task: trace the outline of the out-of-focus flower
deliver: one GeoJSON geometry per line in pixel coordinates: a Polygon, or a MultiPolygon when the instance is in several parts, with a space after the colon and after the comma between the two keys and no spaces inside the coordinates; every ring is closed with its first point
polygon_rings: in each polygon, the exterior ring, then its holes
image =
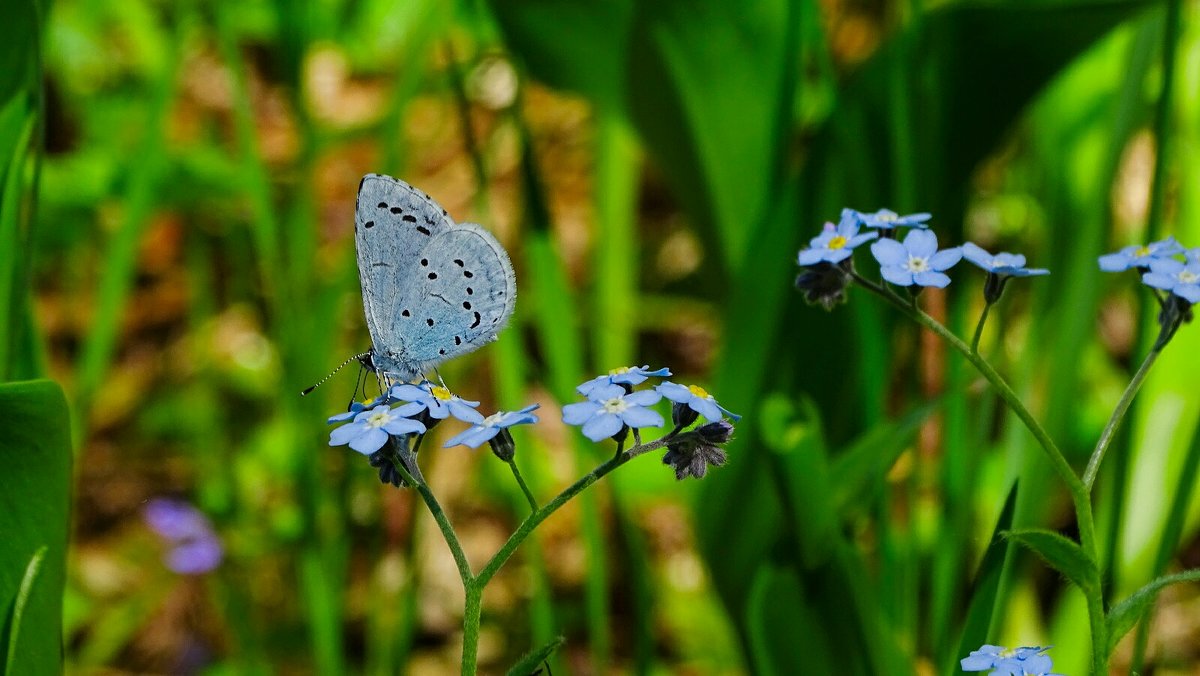
{"type": "Polygon", "coordinates": [[[1000,646],[984,645],[978,650],[972,651],[969,656],[959,661],[963,671],[983,671],[991,669],[990,676],[1062,676],[1051,672],[1053,667],[1051,658],[1045,654],[1049,647],[1021,647],[1010,651],[1000,646]]]}
{"type": "Polygon", "coordinates": [[[1169,291],[1193,303],[1200,302],[1200,261],[1190,261],[1186,264],[1171,258],[1150,260],[1150,271],[1141,276],[1143,283],[1154,288],[1169,291]]]}
{"type": "Polygon", "coordinates": [[[916,213],[902,216],[888,209],[881,209],[871,214],[860,212],[855,212],[862,224],[868,227],[889,231],[899,227],[922,228],[928,228],[927,222],[931,217],[930,213],[916,213]]]}
{"type": "Polygon", "coordinates": [[[1045,275],[1050,274],[1049,270],[1025,267],[1026,259],[1024,255],[1004,252],[993,255],[972,242],[966,242],[961,247],[962,254],[965,259],[991,274],[1018,277],[1045,275]]]}
{"type": "Polygon", "coordinates": [[[1149,268],[1151,261],[1158,259],[1167,258],[1183,252],[1183,247],[1171,236],[1144,246],[1127,246],[1117,252],[1099,256],[1099,266],[1102,271],[1111,272],[1118,272],[1134,268],[1149,268]]]}
{"type": "Polygon", "coordinates": [[[812,239],[808,248],[800,251],[798,257],[798,264],[802,266],[811,266],[820,262],[837,263],[849,257],[854,248],[866,242],[877,238],[879,233],[875,232],[859,234],[860,221],[857,213],[850,209],[844,209],[838,225],[826,222],[822,234],[812,239]]]}
{"type": "Polygon", "coordinates": [[[415,402],[394,408],[384,404],[359,412],[354,418],[353,422],[334,429],[331,433],[329,446],[348,444],[354,450],[365,455],[369,455],[377,451],[387,443],[389,435],[400,435],[426,432],[426,427],[422,423],[407,417],[423,410],[423,406],[415,402]]]}
{"type": "Polygon", "coordinates": [[[196,575],[211,571],[219,565],[223,556],[223,548],[207,517],[197,509],[184,501],[164,498],[157,498],[148,502],[143,510],[143,517],[148,526],[166,542],[169,548],[164,555],[164,562],[169,569],[179,574],[196,575]]]}

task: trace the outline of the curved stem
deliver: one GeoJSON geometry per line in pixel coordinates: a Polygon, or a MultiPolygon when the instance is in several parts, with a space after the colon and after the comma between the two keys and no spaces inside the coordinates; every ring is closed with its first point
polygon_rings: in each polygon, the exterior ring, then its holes
{"type": "Polygon", "coordinates": [[[510,459],[506,461],[510,467],[515,479],[523,492],[532,510],[536,512],[538,509],[538,504],[530,489],[524,480],[515,462],[515,459],[510,459]]]}
{"type": "Polygon", "coordinates": [[[993,303],[986,303],[977,325],[971,344],[971,351],[978,354],[978,347],[987,318],[993,303]]]}
{"type": "Polygon", "coordinates": [[[469,563],[459,540],[443,509],[430,489],[423,481],[418,481],[397,458],[393,460],[393,465],[405,480],[418,491],[436,522],[453,556],[464,586],[469,592],[473,578],[469,563]]]}
{"type": "Polygon", "coordinates": [[[1133,400],[1143,383],[1151,367],[1162,350],[1157,346],[1150,350],[1142,364],[1134,375],[1114,410],[1100,437],[1083,474],[1083,483],[1086,490],[1090,493],[1098,474],[1100,465],[1107,450],[1111,444],[1117,430],[1133,400]]]}
{"type": "Polygon", "coordinates": [[[638,455],[666,446],[669,440],[665,437],[652,442],[637,445],[606,461],[565,489],[546,505],[536,510],[524,520],[502,547],[481,570],[475,578],[476,583],[481,587],[486,585],[538,525],[578,494],[615,469],[638,455]]]}

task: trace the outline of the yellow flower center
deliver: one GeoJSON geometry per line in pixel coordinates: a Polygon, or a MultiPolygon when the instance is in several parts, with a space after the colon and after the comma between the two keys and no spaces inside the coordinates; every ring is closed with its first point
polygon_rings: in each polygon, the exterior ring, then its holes
{"type": "Polygon", "coordinates": [[[828,249],[834,250],[838,250],[844,247],[847,243],[847,239],[841,235],[837,235],[831,239],[827,245],[828,249]]]}
{"type": "Polygon", "coordinates": [[[365,420],[366,424],[370,427],[382,427],[388,423],[392,417],[388,408],[371,413],[365,420]]]}
{"type": "Polygon", "coordinates": [[[619,375],[627,373],[631,371],[631,367],[619,367],[609,371],[608,375],[611,376],[619,375]]]}
{"type": "Polygon", "coordinates": [[[1142,246],[1137,249],[1135,253],[1135,257],[1143,257],[1147,256],[1151,253],[1148,246],[1142,246]]]}
{"type": "Polygon", "coordinates": [[[615,414],[623,412],[630,406],[622,397],[616,397],[605,401],[602,405],[603,411],[607,413],[615,414]]]}
{"type": "Polygon", "coordinates": [[[447,388],[440,386],[434,386],[431,391],[434,397],[442,401],[447,401],[451,399],[453,395],[447,388]]]}
{"type": "Polygon", "coordinates": [[[701,387],[694,385],[689,385],[688,389],[693,395],[697,397],[706,399],[711,398],[708,392],[701,387]]]}

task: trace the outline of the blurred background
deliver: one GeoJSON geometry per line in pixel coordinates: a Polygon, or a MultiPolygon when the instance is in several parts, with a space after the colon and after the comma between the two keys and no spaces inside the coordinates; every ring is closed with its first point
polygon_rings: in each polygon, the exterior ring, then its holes
{"type": "MultiPolygon", "coordinates": [[[[370,171],[398,176],[427,192],[457,220],[484,223],[508,248],[518,274],[517,314],[499,341],[440,368],[453,390],[493,411],[540,402],[542,423],[517,434],[517,459],[538,496],[551,496],[612,454],[557,422],[577,383],[621,365],[665,366],[744,416],[726,466],[682,483],[652,455],[628,464],[546,523],[486,590],[480,666],[493,674],[560,634],[567,642],[550,662],[554,674],[949,674],[980,643],[1052,644],[1058,672],[1084,673],[1088,638],[1082,597],[1036,559],[993,540],[999,524],[1039,525],[1074,534],[1070,503],[1028,434],[960,359],[864,292],[830,313],[806,306],[793,288],[796,252],[844,207],[932,212],[940,242],[1022,252],[1052,276],[1010,284],[981,345],[1080,468],[1152,335],[1154,307],[1134,276],[1100,276],[1098,254],[1173,233],[1187,246],[1200,246],[1200,26],[1196,1],[1008,2],[881,0],[607,0],[311,0],[190,1],[14,0],[0,29],[0,129],[4,379],[53,378],[67,397],[40,429],[69,430],[74,465],[40,475],[72,487],[62,620],[69,673],[457,673],[463,593],[445,544],[415,494],[382,484],[362,456],[327,444],[326,416],[345,410],[356,375],[348,368],[303,400],[298,392],[368,345],[354,260],[353,209],[359,178],[370,171]],[[178,574],[163,560],[170,547],[142,518],[148,499],[183,499],[208,516],[224,558],[210,573],[178,574]]],[[[1111,598],[1118,601],[1159,572],[1198,566],[1196,331],[1186,326],[1160,359],[1103,470],[1096,501],[1111,598]]],[[[436,428],[421,463],[478,568],[504,541],[528,509],[504,467],[485,451],[439,447],[456,429],[436,428]]],[[[1183,585],[1166,591],[1144,636],[1148,674],[1200,674],[1200,588],[1183,585]]],[[[921,296],[926,309],[968,336],[982,306],[982,274],[961,264],[949,289],[921,296]]],[[[1113,673],[1128,673],[1139,640],[1135,631],[1119,647],[1113,673]]]]}

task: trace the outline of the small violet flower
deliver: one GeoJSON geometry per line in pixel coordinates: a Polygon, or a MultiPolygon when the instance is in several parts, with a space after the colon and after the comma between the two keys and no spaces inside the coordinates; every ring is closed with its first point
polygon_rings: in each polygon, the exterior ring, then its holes
{"type": "Polygon", "coordinates": [[[1162,258],[1149,261],[1150,271],[1142,276],[1142,282],[1151,287],[1168,291],[1192,303],[1200,302],[1200,261],[1190,261],[1186,264],[1170,258],[1162,258]]]}
{"type": "Polygon", "coordinates": [[[901,227],[922,228],[928,228],[927,222],[931,217],[931,213],[918,213],[901,216],[895,212],[887,209],[882,209],[872,214],[855,212],[862,224],[868,227],[881,229],[886,231],[901,227]]]}
{"type": "MultiPolygon", "coordinates": [[[[675,403],[677,408],[686,408],[702,415],[711,422],[720,421],[726,414],[735,422],[740,420],[740,416],[731,412],[719,405],[711,395],[701,387],[694,385],[686,386],[670,382],[664,382],[654,389],[662,396],[675,403]]],[[[677,413],[673,412],[676,425],[685,426],[696,420],[694,415],[689,416],[682,412],[677,413]]]]}
{"type": "Polygon", "coordinates": [[[946,287],[950,282],[950,278],[942,272],[958,264],[963,252],[957,247],[938,251],[936,234],[927,230],[914,230],[909,232],[902,243],[891,239],[882,239],[873,243],[871,247],[872,254],[881,265],[881,273],[884,279],[897,286],[946,287]]]}
{"type": "Polygon", "coordinates": [[[164,563],[171,570],[179,574],[194,575],[209,572],[219,565],[223,557],[223,548],[207,517],[193,506],[180,500],[157,498],[150,501],[143,510],[143,517],[148,526],[158,534],[170,547],[164,555],[164,563]]]}
{"type": "Polygon", "coordinates": [[[349,444],[350,448],[364,455],[370,455],[384,446],[390,435],[400,435],[426,432],[426,426],[420,422],[406,417],[422,411],[424,407],[416,402],[393,408],[383,404],[356,414],[352,423],[336,428],[331,432],[329,446],[349,444]]]}
{"type": "Polygon", "coordinates": [[[859,234],[860,223],[857,212],[850,209],[843,209],[841,219],[837,225],[827,222],[824,227],[822,234],[812,239],[808,248],[800,251],[798,257],[798,265],[809,266],[822,262],[837,263],[849,258],[854,248],[878,237],[878,232],[859,234]]]}
{"type": "Polygon", "coordinates": [[[444,447],[448,448],[460,444],[475,448],[490,441],[504,430],[514,425],[538,422],[538,417],[532,413],[541,405],[534,404],[514,412],[498,412],[483,419],[467,430],[456,435],[445,442],[444,447]]]}
{"type": "Polygon", "coordinates": [[[991,274],[1016,277],[1023,277],[1045,275],[1050,274],[1049,270],[1025,267],[1026,259],[1024,255],[1002,252],[994,256],[982,248],[968,241],[961,246],[962,255],[965,259],[991,274]]]}
{"type": "Polygon", "coordinates": [[[590,390],[589,401],[566,405],[563,409],[563,421],[570,425],[582,425],[582,433],[594,442],[619,434],[625,428],[661,427],[665,422],[659,413],[644,407],[657,403],[662,395],[655,391],[645,390],[629,393],[619,384],[599,385],[590,390]]]}
{"type": "Polygon", "coordinates": [[[1142,268],[1148,268],[1152,260],[1166,258],[1184,252],[1182,247],[1172,236],[1145,246],[1128,246],[1115,253],[1107,254],[1099,257],[1099,266],[1102,271],[1111,272],[1121,272],[1135,267],[1142,268]]]}
{"type": "Polygon", "coordinates": [[[662,368],[650,372],[648,364],[640,367],[623,367],[614,369],[607,374],[592,379],[576,387],[578,393],[592,399],[591,393],[599,387],[616,384],[634,386],[646,381],[650,377],[672,376],[668,368],[662,368]]]}
{"type": "Polygon", "coordinates": [[[391,398],[414,403],[419,406],[416,410],[427,410],[430,417],[435,420],[443,420],[450,416],[467,423],[478,424],[483,421],[483,415],[474,409],[479,406],[479,402],[465,400],[450,392],[447,388],[425,381],[418,386],[407,384],[393,386],[390,391],[391,398]]]}

